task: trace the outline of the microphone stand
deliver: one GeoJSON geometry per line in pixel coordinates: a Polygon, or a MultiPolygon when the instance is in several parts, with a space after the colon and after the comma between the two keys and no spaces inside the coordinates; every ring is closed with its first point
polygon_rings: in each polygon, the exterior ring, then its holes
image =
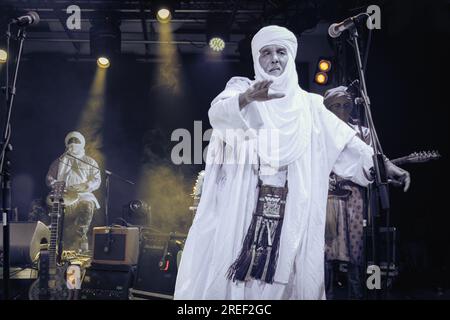
{"type": "Polygon", "coordinates": [[[1,149],[0,158],[0,172],[2,199],[2,204],[1,208],[2,212],[3,228],[3,272],[2,276],[3,280],[3,299],[8,301],[9,297],[10,263],[10,228],[9,223],[11,211],[11,162],[9,158],[9,154],[13,150],[10,141],[12,135],[11,120],[14,98],[16,94],[16,86],[21,57],[23,50],[23,46],[26,35],[24,27],[19,28],[17,36],[19,44],[11,89],[9,86],[9,69],[10,49],[11,27],[11,22],[7,26],[6,39],[7,53],[8,59],[6,62],[6,83],[5,92],[6,114],[3,135],[3,140],[0,145],[1,149]]]}
{"type": "Polygon", "coordinates": [[[103,173],[106,177],[105,183],[106,187],[105,204],[105,222],[106,226],[109,226],[109,204],[110,182],[110,177],[114,177],[126,183],[131,185],[135,185],[135,182],[126,179],[108,170],[104,169],[100,169],[100,168],[96,166],[91,164],[84,160],[74,156],[69,153],[65,154],[69,156],[96,169],[103,173]]]}
{"type": "MultiPolygon", "coordinates": [[[[367,88],[364,68],[361,57],[361,53],[358,41],[359,39],[359,35],[356,26],[356,22],[349,30],[350,38],[353,44],[360,83],[360,87],[359,89],[362,100],[362,104],[364,107],[367,124],[370,132],[370,138],[374,154],[373,156],[375,179],[375,200],[381,205],[381,209],[386,212],[387,258],[386,278],[385,287],[385,296],[387,298],[388,290],[390,255],[389,225],[390,221],[390,205],[388,183],[387,174],[384,161],[385,157],[382,150],[373,120],[371,110],[371,104],[368,93],[367,88]]],[[[375,219],[373,213],[371,212],[370,216],[372,232],[372,242],[375,243],[375,219]]],[[[373,257],[373,263],[381,268],[375,247],[373,246],[374,249],[372,253],[373,257]]],[[[374,207],[370,203],[369,208],[374,207]]]]}

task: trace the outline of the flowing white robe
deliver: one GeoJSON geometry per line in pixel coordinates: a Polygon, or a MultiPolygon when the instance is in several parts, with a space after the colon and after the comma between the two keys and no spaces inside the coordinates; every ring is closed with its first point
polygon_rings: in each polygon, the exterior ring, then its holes
{"type": "Polygon", "coordinates": [[[258,103],[253,103],[240,110],[237,96],[251,85],[251,80],[244,78],[232,78],[225,89],[212,103],[209,113],[209,119],[214,130],[209,146],[202,195],[193,224],[190,229],[179,267],[174,299],[324,299],[324,236],[329,173],[332,171],[363,186],[368,184],[367,174],[372,166],[372,149],[356,137],[357,133],[324,107],[322,96],[306,93],[307,100],[302,107],[303,112],[310,124],[309,143],[299,159],[288,165],[288,193],[284,220],[281,235],[278,261],[273,285],[256,280],[235,283],[226,278],[227,270],[239,254],[256,205],[258,176],[257,165],[249,163],[221,164],[222,160],[233,159],[254,159],[255,153],[251,138],[238,135],[237,139],[227,139],[222,135],[225,129],[237,129],[262,128],[263,124],[257,110],[258,103]]]}
{"type": "Polygon", "coordinates": [[[55,181],[64,181],[66,187],[86,183],[88,190],[84,192],[77,193],[81,201],[92,201],[95,205],[97,210],[101,207],[97,199],[93,193],[94,191],[98,190],[101,184],[101,174],[98,168],[97,162],[92,158],[86,155],[81,156],[80,158],[91,165],[89,165],[73,158],[65,154],[63,154],[60,158],[56,159],[52,164],[47,174],[46,181],[49,188],[55,181]]]}

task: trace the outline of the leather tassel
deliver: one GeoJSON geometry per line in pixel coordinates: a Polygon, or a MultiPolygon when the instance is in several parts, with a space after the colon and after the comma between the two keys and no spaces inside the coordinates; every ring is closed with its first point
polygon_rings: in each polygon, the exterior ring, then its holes
{"type": "Polygon", "coordinates": [[[227,279],[235,281],[249,281],[253,279],[258,279],[267,283],[273,283],[277,264],[279,246],[287,194],[288,191],[287,186],[283,187],[276,187],[264,185],[260,187],[257,206],[247,233],[240,253],[238,257],[228,270],[227,275],[227,279]]]}

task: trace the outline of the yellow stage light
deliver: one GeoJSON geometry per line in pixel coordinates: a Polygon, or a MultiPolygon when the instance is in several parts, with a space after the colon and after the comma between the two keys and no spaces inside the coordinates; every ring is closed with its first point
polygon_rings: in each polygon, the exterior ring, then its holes
{"type": "Polygon", "coordinates": [[[104,57],[99,57],[97,60],[97,65],[101,68],[109,68],[110,66],[110,62],[108,58],[104,57]]]}
{"type": "Polygon", "coordinates": [[[328,82],[328,78],[327,74],[323,72],[320,72],[316,74],[315,78],[315,82],[320,85],[324,85],[328,82]]]}
{"type": "Polygon", "coordinates": [[[2,49],[0,49],[0,63],[5,63],[7,61],[8,55],[6,51],[2,49]]]}
{"type": "Polygon", "coordinates": [[[171,19],[171,13],[169,9],[165,8],[162,8],[157,11],[157,20],[161,23],[166,23],[170,21],[171,19]]]}
{"type": "Polygon", "coordinates": [[[320,71],[325,72],[329,72],[331,69],[331,62],[327,60],[322,60],[320,61],[318,66],[320,71]]]}
{"type": "Polygon", "coordinates": [[[214,37],[210,39],[209,44],[210,48],[215,51],[220,52],[218,51],[223,51],[225,47],[225,42],[222,38],[218,37],[214,37]]]}

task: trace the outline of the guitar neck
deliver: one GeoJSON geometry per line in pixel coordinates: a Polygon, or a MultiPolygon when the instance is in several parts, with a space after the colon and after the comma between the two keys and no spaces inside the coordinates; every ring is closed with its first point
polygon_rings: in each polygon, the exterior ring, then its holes
{"type": "Polygon", "coordinates": [[[415,153],[408,156],[403,157],[392,160],[390,161],[396,165],[401,165],[407,163],[422,163],[441,158],[438,152],[422,152],[420,153],[415,153]]]}
{"type": "MultiPolygon", "coordinates": [[[[51,228],[49,248],[49,269],[52,270],[56,269],[57,263],[56,259],[57,253],[58,228],[60,211],[61,209],[61,204],[56,202],[52,205],[51,224],[51,228]]],[[[53,272],[50,272],[50,278],[51,276],[53,272]]]]}
{"type": "Polygon", "coordinates": [[[404,156],[406,157],[397,158],[397,159],[390,160],[393,164],[398,165],[396,166],[404,164],[408,162],[408,156],[404,156]]]}

